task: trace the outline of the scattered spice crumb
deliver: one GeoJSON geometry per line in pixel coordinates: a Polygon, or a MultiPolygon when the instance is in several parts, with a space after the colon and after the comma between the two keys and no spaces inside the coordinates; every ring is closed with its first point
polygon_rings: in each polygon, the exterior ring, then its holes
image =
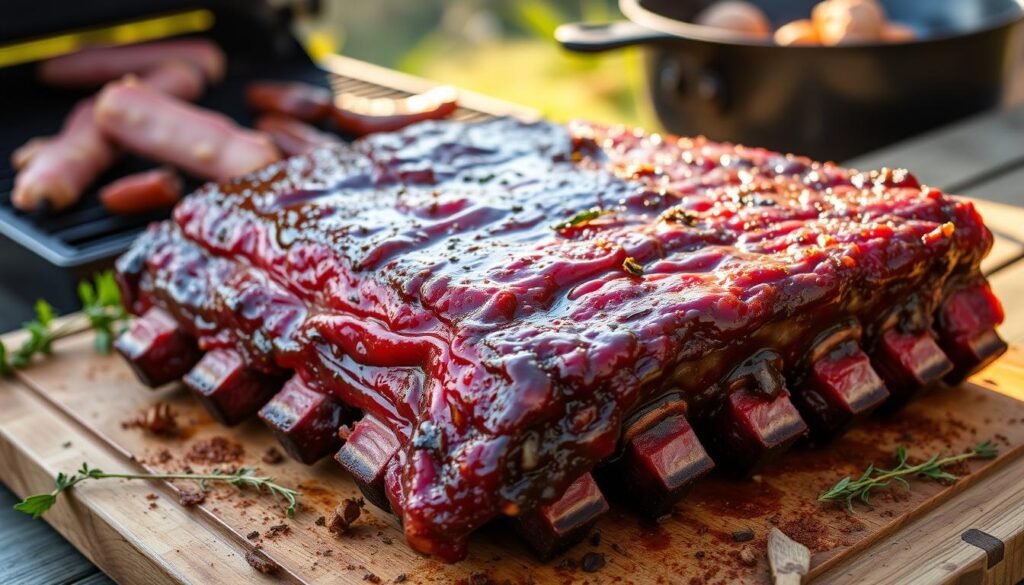
{"type": "Polygon", "coordinates": [[[186,507],[190,507],[202,504],[206,500],[206,495],[203,491],[185,490],[179,491],[179,503],[186,507]]]}
{"type": "Polygon", "coordinates": [[[566,557],[559,562],[556,568],[563,570],[575,570],[577,567],[577,563],[575,559],[568,557],[566,557]]]}
{"type": "Polygon", "coordinates": [[[603,554],[595,552],[589,552],[583,555],[581,563],[581,567],[584,572],[590,573],[597,572],[605,566],[606,562],[603,554]]]}
{"type": "Polygon", "coordinates": [[[120,423],[123,429],[137,428],[157,436],[178,436],[181,432],[174,413],[169,404],[164,402],[157,402],[133,419],[120,423]]]}
{"type": "Polygon", "coordinates": [[[347,532],[355,521],[360,517],[361,511],[365,504],[363,499],[346,498],[340,505],[336,507],[334,514],[330,520],[329,527],[330,532],[339,535],[347,532]]]}
{"type": "Polygon", "coordinates": [[[392,545],[393,541],[390,537],[386,536],[381,536],[381,541],[386,545],[392,545]]]}
{"type": "Polygon", "coordinates": [[[697,550],[694,555],[696,559],[701,559],[705,558],[706,554],[704,550],[697,550]]]}
{"type": "Polygon", "coordinates": [[[747,542],[754,539],[754,535],[753,531],[749,527],[740,531],[736,531],[731,533],[732,539],[736,542],[747,542]]]}
{"type": "Polygon", "coordinates": [[[153,501],[154,501],[158,499],[158,495],[154,493],[149,493],[145,496],[146,500],[153,501]]]}
{"type": "Polygon", "coordinates": [[[245,557],[249,565],[259,572],[265,574],[270,574],[275,573],[278,569],[278,565],[257,551],[248,551],[245,557]]]}
{"type": "Polygon", "coordinates": [[[276,448],[272,446],[265,451],[262,457],[263,462],[269,465],[275,465],[284,461],[284,455],[276,448]]]}
{"type": "Polygon", "coordinates": [[[363,576],[363,580],[371,583],[378,584],[382,582],[381,578],[373,573],[368,572],[363,576]]]}
{"type": "Polygon", "coordinates": [[[488,585],[492,582],[488,575],[484,573],[475,572],[471,574],[469,581],[469,585],[488,585]]]}
{"type": "MultiPolygon", "coordinates": [[[[796,520],[784,523],[781,528],[782,532],[792,539],[807,547],[813,552],[827,550],[835,546],[836,542],[832,535],[829,525],[817,516],[810,514],[803,514],[796,520]]],[[[845,510],[837,513],[846,515],[845,510]]]]}
{"type": "Polygon", "coordinates": [[[407,577],[405,573],[403,573],[396,576],[393,581],[395,583],[404,583],[407,579],[407,577]]]}
{"type": "Polygon", "coordinates": [[[163,449],[157,454],[156,459],[158,463],[166,463],[170,461],[173,457],[171,453],[167,449],[163,449]]]}
{"type": "Polygon", "coordinates": [[[628,556],[627,552],[625,550],[622,546],[617,543],[612,543],[611,547],[613,551],[614,551],[619,554],[624,556],[628,556]]]}
{"type": "Polygon", "coordinates": [[[239,461],[244,454],[244,448],[239,444],[222,437],[214,437],[208,440],[196,442],[185,456],[188,461],[195,463],[221,464],[239,461]]]}
{"type": "Polygon", "coordinates": [[[287,535],[290,531],[290,526],[286,524],[278,524],[270,527],[264,535],[265,538],[272,539],[280,535],[287,535]]]}
{"type": "Polygon", "coordinates": [[[315,525],[320,526],[325,526],[326,524],[326,517],[322,515],[315,520],[315,525]]]}
{"type": "Polygon", "coordinates": [[[739,553],[739,559],[742,564],[746,566],[756,566],[757,562],[757,556],[752,547],[750,546],[744,546],[739,553]]]}
{"type": "Polygon", "coordinates": [[[247,534],[246,537],[249,540],[255,540],[260,537],[258,536],[260,535],[258,531],[254,530],[247,534]]]}
{"type": "Polygon", "coordinates": [[[63,443],[62,442],[62,447],[66,449],[71,447],[72,446],[72,442],[71,441],[67,441],[63,443]]]}
{"type": "Polygon", "coordinates": [[[848,534],[865,531],[867,527],[859,519],[849,516],[845,518],[845,524],[839,528],[841,532],[848,534]]]}
{"type": "Polygon", "coordinates": [[[154,510],[158,508],[158,506],[156,502],[151,502],[148,507],[150,510],[154,510]]]}

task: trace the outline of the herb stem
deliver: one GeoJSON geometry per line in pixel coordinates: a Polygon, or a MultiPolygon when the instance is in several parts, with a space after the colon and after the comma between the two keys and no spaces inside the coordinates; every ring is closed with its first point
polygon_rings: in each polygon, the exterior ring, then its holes
{"type": "Polygon", "coordinates": [[[174,473],[107,473],[83,463],[82,468],[76,473],[69,476],[60,472],[55,481],[56,488],[48,493],[33,495],[14,506],[15,509],[38,518],[55,504],[59,494],[88,479],[165,480],[189,480],[199,482],[201,489],[206,490],[208,481],[225,482],[238,488],[249,487],[267,491],[282,498],[288,503],[287,514],[291,518],[297,509],[300,492],[277,483],[271,477],[255,475],[256,469],[248,466],[230,474],[216,472],[203,474],[178,472],[174,473]]]}
{"type": "Polygon", "coordinates": [[[88,329],[90,324],[87,318],[81,315],[74,315],[66,320],[53,330],[51,334],[53,339],[57,340],[79,333],[88,329]]]}
{"type": "Polygon", "coordinates": [[[52,306],[44,300],[38,300],[35,307],[37,317],[23,325],[28,337],[16,348],[9,353],[0,340],[0,375],[10,375],[14,369],[27,366],[37,354],[50,355],[54,342],[90,328],[95,332],[95,350],[104,354],[109,352],[114,336],[125,328],[129,315],[121,303],[119,289],[112,273],[108,271],[96,275],[92,282],[84,281],[79,284],[78,291],[82,307],[81,313],[68,319],[59,325],[55,325],[56,313],[52,306]]]}
{"type": "MultiPolygon", "coordinates": [[[[200,474],[178,473],[112,473],[100,472],[88,477],[95,479],[127,479],[132,480],[136,479],[153,480],[183,480],[206,481],[220,481],[231,480],[236,476],[221,474],[200,474]]],[[[270,480],[270,478],[254,478],[252,479],[270,480]]]]}
{"type": "Polygon", "coordinates": [[[998,448],[990,441],[984,441],[966,452],[945,457],[933,456],[923,463],[912,465],[907,464],[908,455],[905,447],[901,446],[896,449],[897,465],[891,469],[878,468],[871,464],[856,481],[850,476],[845,477],[830,488],[819,495],[818,501],[845,501],[848,509],[853,512],[854,499],[858,499],[865,504],[870,504],[870,498],[873,490],[886,487],[895,481],[910,490],[910,484],[906,478],[917,476],[939,481],[956,481],[958,477],[942,469],[950,465],[972,459],[992,459],[998,456],[998,448]]]}
{"type": "Polygon", "coordinates": [[[975,452],[972,451],[953,456],[950,456],[932,461],[930,460],[920,464],[902,469],[895,469],[873,477],[872,483],[884,483],[889,480],[899,477],[918,474],[928,468],[933,467],[944,467],[962,461],[974,458],[976,457],[975,452]]]}

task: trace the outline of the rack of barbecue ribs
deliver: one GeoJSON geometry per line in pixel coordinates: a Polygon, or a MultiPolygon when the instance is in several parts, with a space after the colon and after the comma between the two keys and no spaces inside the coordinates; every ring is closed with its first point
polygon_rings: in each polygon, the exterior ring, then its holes
{"type": "Polygon", "coordinates": [[[308,463],[332,455],[352,475],[371,502],[400,516],[410,546],[449,562],[465,556],[469,533],[491,521],[509,521],[544,558],[579,540],[615,497],[652,516],[662,515],[710,469],[747,474],[803,437],[823,442],[880,405],[894,406],[937,384],[955,384],[1006,350],[994,329],[1003,314],[978,266],[993,240],[972,204],[924,186],[905,170],[858,172],[770,151],[580,123],[568,126],[501,119],[481,123],[431,122],[294,157],[227,183],[207,185],[180,202],[171,221],[153,225],[116,264],[126,306],[139,317],[116,344],[145,383],[155,386],[181,378],[216,418],[228,425],[259,415],[294,458],[308,463]]]}

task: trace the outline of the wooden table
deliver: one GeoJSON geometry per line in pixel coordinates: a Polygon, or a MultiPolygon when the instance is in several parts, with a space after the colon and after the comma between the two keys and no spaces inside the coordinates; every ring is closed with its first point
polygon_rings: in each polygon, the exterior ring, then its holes
{"type": "MultiPolygon", "coordinates": [[[[1007,318],[1001,332],[1007,340],[1024,344],[1024,111],[1024,107],[1013,110],[989,113],[861,157],[849,162],[850,166],[866,169],[884,166],[902,166],[912,169],[922,182],[975,198],[983,216],[996,235],[996,244],[985,266],[997,294],[1005,304],[1007,318]]],[[[0,484],[0,581],[7,583],[67,583],[96,585],[111,582],[46,524],[32,521],[9,509],[15,497],[0,484]]],[[[929,518],[924,517],[897,530],[890,538],[895,550],[904,543],[926,538],[929,518]]],[[[863,577],[871,571],[883,571],[884,566],[840,566],[827,575],[840,578],[853,574],[863,577]]],[[[958,551],[963,556],[971,551],[958,551]]]]}
{"type": "Polygon", "coordinates": [[[0,483],[0,582],[10,585],[20,585],[60,583],[70,585],[109,585],[113,582],[46,523],[35,521],[11,508],[19,499],[0,483]]]}

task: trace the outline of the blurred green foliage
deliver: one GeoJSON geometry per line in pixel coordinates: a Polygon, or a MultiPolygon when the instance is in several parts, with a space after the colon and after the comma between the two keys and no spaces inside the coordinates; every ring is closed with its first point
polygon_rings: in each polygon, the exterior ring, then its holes
{"type": "Polygon", "coordinates": [[[596,55],[576,55],[562,50],[552,38],[556,26],[571,21],[604,22],[621,18],[614,0],[372,0],[324,0],[323,13],[312,26],[320,37],[329,36],[333,45],[342,54],[536,108],[551,119],[563,121],[579,117],[604,122],[622,122],[656,128],[656,123],[645,102],[641,53],[633,48],[596,55]]]}

